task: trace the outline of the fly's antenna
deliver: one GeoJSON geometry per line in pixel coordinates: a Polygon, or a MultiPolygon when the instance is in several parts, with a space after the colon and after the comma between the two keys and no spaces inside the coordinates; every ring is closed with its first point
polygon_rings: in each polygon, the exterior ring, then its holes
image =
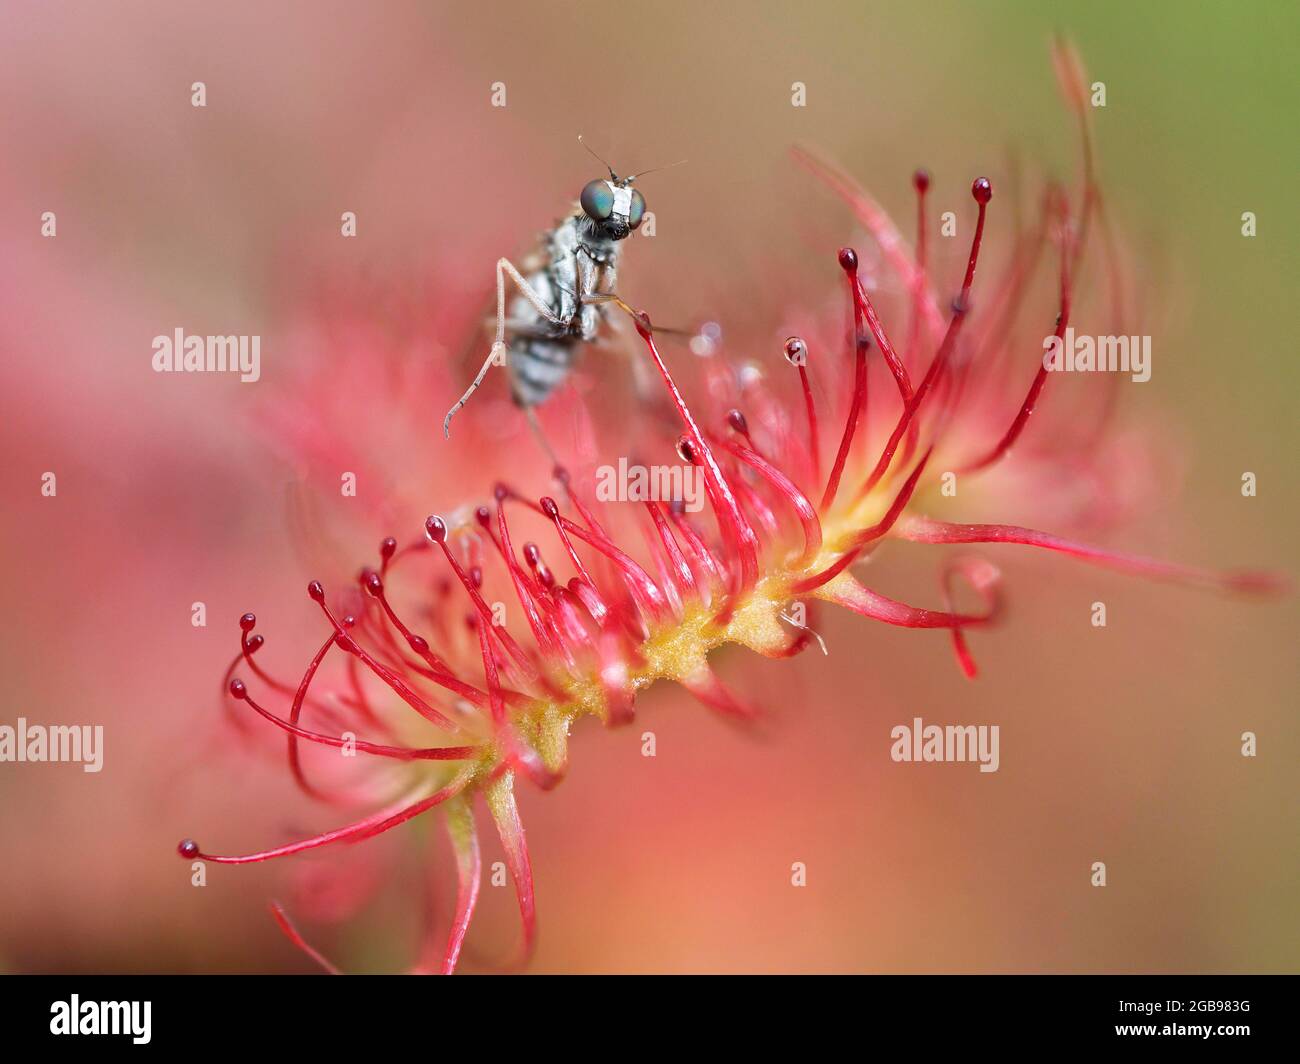
{"type": "Polygon", "coordinates": [[[645,170],[639,172],[631,175],[624,179],[625,184],[630,184],[636,179],[650,173],[658,172],[685,164],[689,160],[683,159],[674,163],[645,170]]]}
{"type": "Polygon", "coordinates": [[[582,135],[578,134],[578,140],[581,145],[608,169],[612,181],[616,182],[619,180],[614,170],[607,161],[597,154],[585,141],[582,135]]]}

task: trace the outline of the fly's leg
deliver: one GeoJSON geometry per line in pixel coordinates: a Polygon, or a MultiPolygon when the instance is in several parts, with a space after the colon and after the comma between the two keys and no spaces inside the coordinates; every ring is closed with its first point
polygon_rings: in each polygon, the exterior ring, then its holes
{"type": "Polygon", "coordinates": [[[488,356],[471,385],[444,418],[444,436],[449,439],[451,419],[467,402],[481,384],[492,365],[505,365],[507,357],[507,350],[505,342],[506,315],[505,304],[505,278],[508,273],[518,290],[543,319],[558,327],[567,328],[568,323],[556,316],[548,305],[532,288],[512,263],[504,258],[500,258],[496,265],[497,307],[497,324],[495,338],[488,356]]]}
{"type": "Polygon", "coordinates": [[[553,468],[559,468],[561,464],[545,435],[540,424],[535,407],[529,406],[522,408],[529,424],[539,444],[549,459],[553,468]]]}
{"type": "Polygon", "coordinates": [[[646,323],[645,316],[636,310],[624,301],[615,293],[598,293],[582,296],[583,305],[597,305],[607,303],[613,303],[623,310],[636,321],[646,323]]]}
{"type": "Polygon", "coordinates": [[[596,297],[600,292],[602,281],[608,277],[607,291],[613,291],[613,268],[611,264],[599,268],[585,248],[580,247],[574,254],[573,259],[577,290],[574,294],[576,318],[579,323],[583,341],[589,343],[596,341],[602,317],[596,297]]]}

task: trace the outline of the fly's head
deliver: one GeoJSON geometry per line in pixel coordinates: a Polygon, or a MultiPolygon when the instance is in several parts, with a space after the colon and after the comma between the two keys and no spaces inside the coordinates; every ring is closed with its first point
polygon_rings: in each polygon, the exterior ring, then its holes
{"type": "Polygon", "coordinates": [[[646,207],[645,200],[641,193],[631,187],[634,177],[618,178],[611,170],[609,179],[597,179],[585,184],[580,196],[581,207],[599,235],[609,240],[618,241],[624,239],[640,226],[644,217],[646,207]]]}

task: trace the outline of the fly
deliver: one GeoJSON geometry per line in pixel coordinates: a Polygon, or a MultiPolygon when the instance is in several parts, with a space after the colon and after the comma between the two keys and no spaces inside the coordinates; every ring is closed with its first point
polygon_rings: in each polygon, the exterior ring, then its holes
{"type": "Polygon", "coordinates": [[[612,303],[635,315],[615,292],[620,242],[641,227],[647,204],[641,192],[632,187],[635,180],[652,170],[621,177],[579,138],[580,143],[607,167],[609,178],[592,180],[583,187],[576,208],[545,236],[537,253],[525,262],[527,277],[505,257],[496,263],[496,333],[489,354],[470,387],[445,416],[444,435],[449,438],[451,420],[477,390],[491,366],[508,365],[512,397],[536,429],[535,407],[547,399],[566,379],[576,359],[580,345],[596,340],[604,319],[606,305],[612,303]],[[512,280],[517,292],[507,311],[505,278],[512,280]]]}

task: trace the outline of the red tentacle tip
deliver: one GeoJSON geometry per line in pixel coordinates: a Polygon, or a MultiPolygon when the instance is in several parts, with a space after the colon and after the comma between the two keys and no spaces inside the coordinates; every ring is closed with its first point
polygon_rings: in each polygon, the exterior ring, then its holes
{"type": "Polygon", "coordinates": [[[972,194],[977,203],[981,205],[986,205],[992,198],[992,189],[991,182],[985,177],[979,177],[973,182],[972,189],[972,194]]]}
{"type": "Polygon", "coordinates": [[[239,700],[244,700],[247,696],[247,691],[246,686],[242,680],[236,678],[231,680],[229,686],[229,691],[231,696],[239,700]]]}
{"type": "Polygon", "coordinates": [[[742,411],[733,408],[726,413],[728,423],[733,430],[742,435],[748,436],[748,429],[747,420],[742,411]]]}
{"type": "Polygon", "coordinates": [[[801,337],[791,336],[784,343],[784,354],[786,358],[792,365],[801,366],[806,364],[808,351],[806,343],[801,337]]]}
{"type": "Polygon", "coordinates": [[[633,313],[633,318],[637,331],[643,340],[650,341],[653,330],[651,322],[648,315],[643,311],[637,311],[633,313]]]}
{"type": "Polygon", "coordinates": [[[380,545],[380,554],[382,561],[389,561],[397,550],[397,543],[396,539],[390,536],[385,538],[380,545]]]}
{"type": "Polygon", "coordinates": [[[485,529],[490,527],[491,517],[491,511],[485,506],[480,506],[475,509],[475,519],[485,529]]]}
{"type": "Polygon", "coordinates": [[[923,168],[918,168],[913,175],[913,184],[917,192],[924,194],[930,186],[931,178],[927,170],[923,168]]]}
{"type": "Polygon", "coordinates": [[[425,526],[427,536],[433,542],[441,545],[446,543],[448,528],[442,518],[436,515],[431,515],[426,519],[425,526]]]}
{"type": "Polygon", "coordinates": [[[682,460],[694,465],[699,464],[699,455],[696,447],[693,441],[689,435],[684,434],[678,438],[676,449],[682,460]]]}
{"type": "Polygon", "coordinates": [[[545,496],[539,499],[539,505],[545,515],[549,518],[553,520],[559,515],[559,509],[554,499],[548,496],[545,496]]]}
{"type": "Polygon", "coordinates": [[[1289,576],[1278,572],[1247,570],[1229,572],[1224,579],[1229,590],[1241,593],[1269,596],[1283,596],[1292,594],[1295,589],[1294,583],[1289,576]]]}
{"type": "Polygon", "coordinates": [[[178,854],[188,860],[197,857],[200,853],[200,848],[195,840],[187,838],[178,843],[177,850],[178,854]]]}
{"type": "Polygon", "coordinates": [[[383,592],[383,582],[378,573],[373,570],[367,569],[363,569],[360,575],[360,582],[362,587],[372,596],[377,597],[383,592]]]}
{"type": "Polygon", "coordinates": [[[325,596],[323,585],[317,580],[312,580],[308,586],[308,593],[310,598],[315,602],[319,604],[324,602],[325,596]]]}
{"type": "Polygon", "coordinates": [[[256,615],[250,612],[241,616],[239,620],[239,625],[242,631],[249,632],[256,626],[256,615]]]}
{"type": "Polygon", "coordinates": [[[858,266],[858,257],[856,251],[850,247],[844,247],[839,250],[838,255],[838,260],[840,267],[848,273],[856,273],[858,266]]]}

